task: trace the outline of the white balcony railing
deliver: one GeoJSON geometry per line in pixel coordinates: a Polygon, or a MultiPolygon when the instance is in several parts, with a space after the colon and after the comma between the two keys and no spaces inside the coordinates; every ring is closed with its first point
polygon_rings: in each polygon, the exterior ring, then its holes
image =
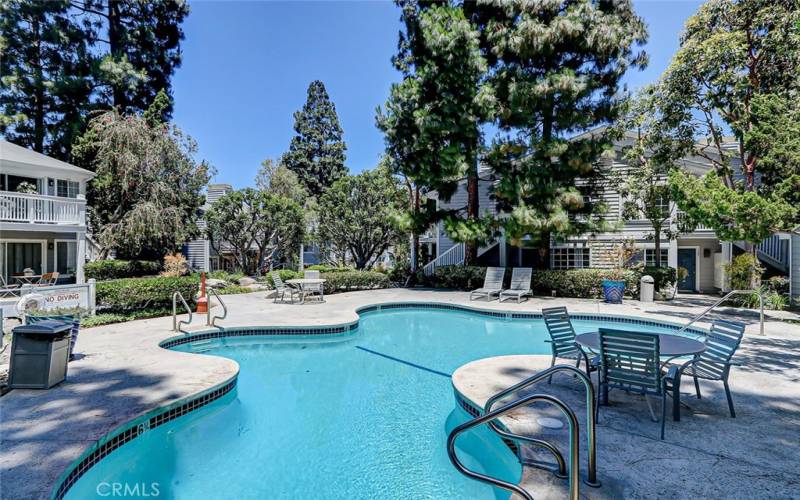
{"type": "MultiPolygon", "coordinates": [[[[686,213],[681,211],[677,211],[675,221],[679,224],[681,224],[686,217],[686,213]]],[[[695,228],[695,231],[710,231],[712,230],[708,227],[702,224],[698,224],[695,228]]]]}
{"type": "Polygon", "coordinates": [[[44,224],[85,225],[86,203],[84,199],[59,197],[34,194],[28,194],[4,191],[0,191],[0,221],[9,222],[44,224]]]}

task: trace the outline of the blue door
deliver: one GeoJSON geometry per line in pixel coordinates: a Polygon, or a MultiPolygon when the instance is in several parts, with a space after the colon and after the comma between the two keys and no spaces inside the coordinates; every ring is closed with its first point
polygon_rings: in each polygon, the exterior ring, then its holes
{"type": "Polygon", "coordinates": [[[686,269],[687,273],[686,277],[678,281],[678,290],[691,292],[696,291],[696,275],[697,271],[696,264],[696,249],[692,248],[678,248],[678,267],[686,269]]]}

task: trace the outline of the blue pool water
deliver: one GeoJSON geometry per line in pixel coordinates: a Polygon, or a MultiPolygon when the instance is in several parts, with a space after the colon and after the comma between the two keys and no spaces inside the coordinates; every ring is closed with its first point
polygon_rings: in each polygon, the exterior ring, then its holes
{"type": "MultiPolygon", "coordinates": [[[[455,311],[401,309],[364,314],[357,331],[338,336],[281,338],[232,338],[217,340],[208,354],[229,357],[241,364],[237,391],[200,409],[154,429],[114,451],[85,474],[67,493],[68,499],[107,498],[108,484],[121,483],[151,489],[155,482],[159,498],[192,499],[295,498],[367,499],[382,498],[491,498],[504,497],[490,487],[461,476],[448,461],[445,445],[448,429],[467,419],[462,410],[456,410],[449,375],[461,365],[476,359],[495,355],[548,353],[547,335],[541,320],[504,320],[455,311]]],[[[488,431],[465,435],[458,444],[466,462],[509,480],[518,481],[521,468],[509,450],[488,431]]],[[[596,331],[598,322],[574,321],[577,332],[596,331]]],[[[662,332],[667,330],[648,326],[647,331],[662,332]]],[[[176,349],[190,351],[189,344],[176,349]]]]}

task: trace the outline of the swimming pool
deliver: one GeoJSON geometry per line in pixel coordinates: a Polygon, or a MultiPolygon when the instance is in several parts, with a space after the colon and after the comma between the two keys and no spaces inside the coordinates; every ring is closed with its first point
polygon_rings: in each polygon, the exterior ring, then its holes
{"type": "MultiPolygon", "coordinates": [[[[68,499],[105,498],[114,484],[133,485],[151,493],[155,484],[159,498],[193,499],[240,498],[491,498],[508,496],[460,475],[448,461],[445,446],[447,431],[468,417],[455,406],[449,374],[471,360],[497,355],[550,353],[542,320],[493,317],[462,311],[406,308],[363,313],[357,330],[340,334],[281,337],[227,337],[203,343],[204,354],[230,357],[241,365],[237,389],[203,407],[146,432],[112,452],[81,476],[66,494],[68,499]]],[[[469,464],[517,483],[522,469],[513,454],[498,438],[485,430],[459,440],[460,452],[469,464]]],[[[574,320],[577,332],[593,331],[610,321],[574,320]]],[[[672,328],[649,325],[628,326],[640,330],[664,333],[672,328]]],[[[186,343],[174,349],[191,352],[199,348],[186,343]]]]}

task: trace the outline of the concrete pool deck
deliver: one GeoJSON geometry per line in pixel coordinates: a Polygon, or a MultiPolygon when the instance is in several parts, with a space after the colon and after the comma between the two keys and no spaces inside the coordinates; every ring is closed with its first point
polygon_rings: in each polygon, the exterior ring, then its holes
{"type": "MultiPolygon", "coordinates": [[[[721,383],[703,385],[705,398],[699,402],[686,398],[699,413],[685,412],[681,423],[668,422],[666,442],[657,440],[657,425],[649,421],[644,403],[639,400],[601,413],[599,475],[605,486],[599,490],[581,489],[592,498],[672,496],[713,495],[718,484],[734,496],[747,491],[750,497],[790,498],[799,496],[800,444],[800,325],[778,321],[772,312],[765,325],[766,336],[758,335],[758,316],[748,313],[736,317],[749,325],[738,359],[744,363],[730,378],[739,417],[730,420],[724,403],[719,401],[721,383]],[[665,485],[668,480],[674,489],[652,490],[665,485]],[[741,486],[748,481],[758,486],[746,490],[741,486]]],[[[102,436],[153,409],[166,406],[223,383],[238,372],[237,363],[227,359],[166,350],[157,345],[173,335],[171,318],[157,318],[81,330],[76,349],[80,359],[70,363],[68,381],[48,391],[15,390],[0,398],[0,498],[48,498],[64,470],[102,436]]],[[[515,311],[539,311],[542,307],[565,305],[573,312],[612,314],[683,323],[703,309],[708,301],[697,297],[647,304],[631,301],[615,306],[594,300],[538,298],[520,304],[477,301],[470,302],[467,293],[432,290],[391,289],[330,295],[323,304],[273,304],[263,292],[223,297],[231,312],[219,325],[226,328],[256,326],[322,326],[356,322],[355,310],[365,305],[395,302],[451,303],[492,310],[515,311]]],[[[481,373],[486,382],[483,393],[492,388],[499,390],[539,365],[523,360],[506,360],[496,374],[481,373]]],[[[539,499],[544,485],[557,495],[564,482],[526,466],[524,485],[539,499]]],[[[206,318],[195,314],[193,329],[202,327],[206,318]]],[[[724,310],[715,316],[733,317],[730,310],[724,310]]],[[[480,393],[473,394],[475,403],[481,404],[480,393]]]]}

